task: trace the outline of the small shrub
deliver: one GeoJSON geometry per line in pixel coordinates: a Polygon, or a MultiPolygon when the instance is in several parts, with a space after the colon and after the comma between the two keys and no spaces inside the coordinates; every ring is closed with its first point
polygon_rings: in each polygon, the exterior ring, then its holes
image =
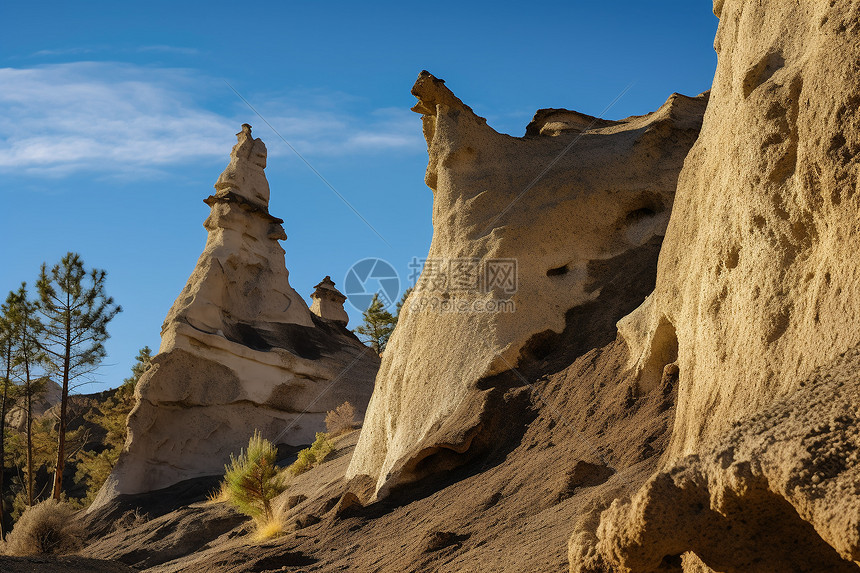
{"type": "Polygon", "coordinates": [[[310,448],[302,449],[298,454],[298,460],[289,466],[288,471],[294,476],[296,476],[307,471],[312,468],[315,462],[315,457],[310,448]]]}
{"type": "Polygon", "coordinates": [[[298,453],[298,459],[287,470],[294,476],[300,475],[315,466],[321,464],[330,453],[334,451],[334,446],[328,438],[328,434],[320,432],[316,434],[316,439],[310,448],[305,448],[298,453]]]}
{"type": "Polygon", "coordinates": [[[355,409],[348,400],[335,409],[327,412],[325,420],[328,435],[334,437],[350,431],[354,428],[355,420],[355,409]]]}
{"type": "Polygon", "coordinates": [[[257,520],[259,525],[272,521],[271,500],[287,489],[286,479],[276,466],[276,450],[272,444],[262,438],[259,432],[255,432],[249,442],[248,448],[235,459],[231,454],[231,464],[226,467],[225,481],[229,491],[229,501],[241,512],[257,520]]]}
{"type": "Polygon", "coordinates": [[[25,510],[8,536],[2,547],[2,552],[8,555],[20,556],[46,554],[63,554],[77,551],[83,546],[84,530],[75,519],[75,510],[67,503],[54,500],[46,500],[25,510]]]}
{"type": "Polygon", "coordinates": [[[149,520],[149,515],[138,508],[133,509],[135,510],[129,510],[120,516],[114,524],[114,531],[126,531],[131,530],[144,524],[149,520]]]}

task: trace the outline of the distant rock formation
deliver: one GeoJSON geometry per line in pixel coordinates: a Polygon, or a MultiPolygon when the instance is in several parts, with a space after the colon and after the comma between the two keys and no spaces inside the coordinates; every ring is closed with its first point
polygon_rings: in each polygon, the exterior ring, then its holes
{"type": "Polygon", "coordinates": [[[310,308],[311,312],[321,318],[339,323],[346,327],[349,321],[349,317],[344,309],[343,305],[347,297],[335,288],[335,283],[331,280],[330,276],[326,276],[320,283],[315,286],[315,291],[311,294],[312,304],[310,308]]]}
{"type": "Polygon", "coordinates": [[[611,331],[607,344],[614,338],[614,321],[639,305],[638,290],[651,291],[659,247],[671,211],[677,178],[684,158],[697,137],[708,96],[691,98],[675,94],[655,113],[612,122],[565,110],[540,110],[521,139],[498,133],[431,74],[422,71],[412,91],[419,103],[412,110],[421,113],[429,157],[425,180],[434,192],[434,236],[421,278],[403,308],[396,329],[386,349],[364,426],[346,477],[369,475],[376,484],[376,498],[394,488],[459,465],[493,445],[495,431],[504,431],[509,380],[518,371],[549,369],[544,359],[557,344],[569,345],[571,352],[588,350],[585,340],[611,331]]]}
{"type": "MultiPolygon", "coordinates": [[[[812,374],[860,344],[860,229],[858,225],[860,158],[860,6],[855,2],[818,1],[808,2],[717,0],[713,7],[720,21],[715,43],[719,60],[701,135],[686,161],[660,258],[656,289],[642,307],[619,323],[643,387],[654,387],[668,367],[678,375],[678,408],[666,468],[626,506],[617,505],[603,516],[590,551],[625,571],[656,572],[659,559],[674,563],[682,551],[694,551],[705,564],[720,571],[860,571],[856,422],[860,396],[856,384],[835,385],[826,377],[812,374]],[[805,566],[788,566],[773,550],[802,542],[805,566]],[[840,435],[846,420],[854,420],[853,438],[840,435]],[[855,565],[832,565],[835,552],[855,565]],[[701,503],[698,518],[691,513],[692,502],[701,503]]],[[[574,571],[593,571],[571,563],[574,571]]]]}
{"type": "MultiPolygon", "coordinates": [[[[61,401],[62,388],[55,382],[48,378],[34,382],[37,384],[44,382],[44,387],[41,392],[34,394],[32,401],[32,416],[34,420],[42,416],[61,401]]],[[[20,403],[10,409],[7,413],[7,417],[6,422],[11,429],[20,432],[26,431],[26,425],[27,415],[22,399],[20,403]]]]}
{"type": "Polygon", "coordinates": [[[186,285],[163,322],[161,349],[136,387],[136,405],[128,420],[129,438],[117,464],[94,507],[116,495],[145,492],[168,486],[188,478],[222,473],[231,453],[238,453],[256,428],[269,440],[296,445],[313,442],[315,432],[324,430],[325,412],[348,400],[363,412],[371,393],[379,359],[339,323],[317,318],[290,285],[280,240],[286,239],[282,221],[268,213],[269,187],[265,176],[266,148],[261,140],[252,138],[250,125],[243,125],[228,166],[216,183],[216,193],[205,200],[212,210],[204,225],[208,232],[206,247],[186,285]]]}

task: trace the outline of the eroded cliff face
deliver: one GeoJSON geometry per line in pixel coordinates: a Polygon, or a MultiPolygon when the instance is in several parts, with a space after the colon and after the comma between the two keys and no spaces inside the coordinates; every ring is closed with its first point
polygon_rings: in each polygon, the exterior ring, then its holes
{"type": "Polygon", "coordinates": [[[854,264],[860,243],[858,224],[858,151],[860,147],[860,40],[857,2],[748,2],[729,0],[714,4],[721,19],[715,43],[719,61],[701,136],[687,159],[659,264],[656,290],[645,305],[618,325],[644,374],[645,385],[677,357],[680,374],[679,408],[672,451],[677,456],[694,453],[700,444],[719,435],[735,422],[793,391],[816,368],[860,342],[860,265],[854,264]]]}
{"type": "Polygon", "coordinates": [[[640,572],[681,570],[681,553],[687,551],[685,570],[698,571],[697,559],[719,571],[860,571],[856,439],[860,394],[856,386],[856,347],[860,340],[860,239],[858,179],[860,168],[860,2],[820,1],[801,2],[724,0],[713,5],[720,20],[715,46],[720,58],[702,131],[681,172],[675,204],[660,256],[656,289],[644,305],[619,323],[642,387],[651,387],[668,367],[679,376],[677,412],[666,468],[628,502],[618,502],[571,539],[572,571],[618,570],[640,572]],[[855,357],[848,367],[836,360],[847,353],[855,357]]]}
{"type": "Polygon", "coordinates": [[[155,490],[189,478],[222,473],[229,456],[244,447],[255,429],[276,443],[309,444],[317,431],[324,431],[324,413],[348,400],[362,412],[370,398],[379,361],[342,323],[314,316],[302,298],[291,288],[280,241],[286,239],[281,220],[268,213],[269,187],[265,176],[266,148],[261,140],[252,138],[250,126],[245,124],[232,151],[230,164],[215,184],[216,193],[205,200],[212,210],[204,225],[208,232],[207,244],[188,282],[164,320],[160,351],[136,387],[136,405],[128,420],[129,437],[118,462],[94,507],[114,496],[155,490]]]}
{"type": "Polygon", "coordinates": [[[401,313],[397,328],[385,352],[368,413],[347,476],[369,475],[376,483],[376,498],[396,487],[454,467],[492,446],[511,425],[504,420],[520,411],[523,395],[508,390],[529,383],[518,378],[523,371],[533,379],[538,371],[551,369],[544,359],[563,338],[573,356],[613,339],[585,343],[595,333],[615,333],[611,323],[639,304],[636,289],[651,289],[656,257],[673,202],[676,180],[685,156],[697,136],[707,96],[691,98],[675,94],[655,113],[610,122],[565,110],[540,110],[522,138],[497,133],[434,76],[422,71],[413,89],[428,146],[429,161],[425,180],[434,192],[434,234],[424,270],[401,313]],[[608,330],[594,324],[590,318],[609,323],[608,330]]]}
{"type": "Polygon", "coordinates": [[[818,370],[796,392],[735,425],[719,441],[655,474],[632,498],[615,500],[604,512],[581,521],[570,542],[571,571],[578,573],[684,571],[717,571],[729,573],[769,573],[775,571],[846,573],[860,571],[860,434],[856,431],[860,420],[860,348],[854,348],[818,370]]]}

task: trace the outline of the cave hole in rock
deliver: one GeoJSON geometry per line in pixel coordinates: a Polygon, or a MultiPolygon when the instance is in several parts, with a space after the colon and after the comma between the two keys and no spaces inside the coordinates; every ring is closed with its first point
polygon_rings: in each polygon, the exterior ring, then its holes
{"type": "Polygon", "coordinates": [[[678,341],[675,327],[664,315],[660,320],[652,338],[649,354],[641,373],[639,383],[643,392],[647,392],[659,386],[665,366],[677,362],[678,356],[678,341]]]}
{"type": "Polygon", "coordinates": [[[646,207],[639,208],[629,212],[625,217],[625,223],[630,225],[637,223],[642,220],[648,218],[655,216],[658,213],[654,209],[646,206],[646,207]]]}
{"type": "Polygon", "coordinates": [[[569,264],[567,264],[560,267],[548,269],[546,272],[546,276],[548,277],[565,275],[570,271],[569,264]]]}

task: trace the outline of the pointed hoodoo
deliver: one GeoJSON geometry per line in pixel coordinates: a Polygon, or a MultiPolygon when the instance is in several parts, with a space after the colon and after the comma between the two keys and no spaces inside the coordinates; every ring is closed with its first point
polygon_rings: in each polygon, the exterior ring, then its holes
{"type": "Polygon", "coordinates": [[[313,302],[310,308],[311,312],[324,319],[340,323],[344,326],[348,325],[349,317],[344,309],[343,305],[347,297],[335,288],[335,283],[331,280],[330,276],[326,276],[320,283],[315,286],[315,291],[310,295],[313,302]]]}
{"type": "MultiPolygon", "coordinates": [[[[348,332],[315,318],[302,297],[290,286],[281,240],[287,239],[281,221],[268,212],[269,186],[265,176],[266,145],[251,136],[251,127],[245,123],[238,135],[229,163],[215,185],[216,193],[205,200],[211,211],[204,224],[208,232],[207,243],[192,274],[164,321],[160,351],[136,387],[137,403],[128,420],[128,443],[93,507],[99,507],[120,494],[135,494],[163,488],[187,479],[223,473],[224,464],[245,445],[256,430],[272,442],[296,445],[312,442],[316,431],[323,431],[326,412],[349,400],[362,414],[371,394],[379,359],[348,332]]],[[[335,291],[325,294],[333,300],[335,291]]]]}
{"type": "Polygon", "coordinates": [[[264,173],[266,165],[267,149],[261,139],[253,139],[250,124],[243,124],[240,132],[236,134],[238,141],[232,150],[230,163],[221,175],[215,185],[216,196],[227,196],[234,194],[260,207],[268,208],[270,194],[269,185],[264,173]]]}

